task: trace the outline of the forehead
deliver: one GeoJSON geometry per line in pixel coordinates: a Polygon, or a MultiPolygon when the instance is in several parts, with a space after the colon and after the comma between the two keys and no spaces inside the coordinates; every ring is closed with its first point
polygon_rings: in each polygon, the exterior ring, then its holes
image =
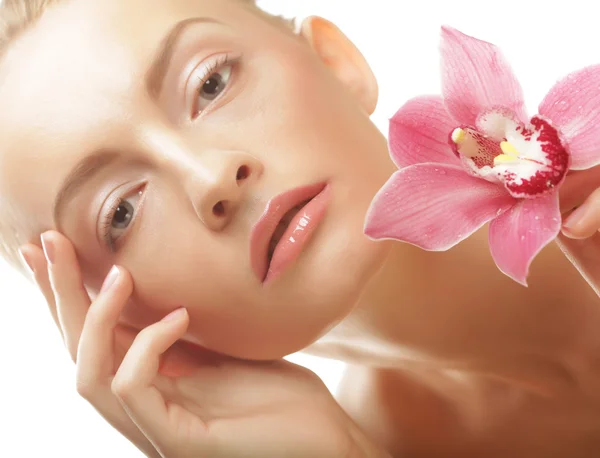
{"type": "Polygon", "coordinates": [[[47,222],[51,216],[47,199],[56,193],[60,179],[84,151],[91,151],[105,140],[107,128],[115,135],[115,126],[125,124],[142,108],[134,102],[145,89],[144,76],[161,40],[177,22],[190,17],[210,17],[231,25],[241,33],[257,17],[235,0],[152,0],[150,9],[146,0],[64,0],[50,7],[35,25],[19,36],[9,48],[0,65],[0,136],[3,140],[0,146],[0,197],[13,206],[15,197],[27,213],[33,213],[47,222]]]}
{"type": "Polygon", "coordinates": [[[71,114],[79,109],[92,110],[100,116],[115,97],[131,94],[128,90],[138,90],[140,80],[160,40],[173,24],[187,17],[202,16],[219,18],[234,24],[238,29],[250,15],[241,8],[232,7],[241,2],[226,0],[153,0],[151,9],[146,0],[64,0],[50,7],[37,23],[17,39],[9,48],[0,66],[0,100],[6,109],[0,112],[1,126],[10,126],[12,132],[15,126],[33,125],[37,128],[43,128],[44,123],[34,121],[52,116],[52,127],[77,127],[71,114]]]}

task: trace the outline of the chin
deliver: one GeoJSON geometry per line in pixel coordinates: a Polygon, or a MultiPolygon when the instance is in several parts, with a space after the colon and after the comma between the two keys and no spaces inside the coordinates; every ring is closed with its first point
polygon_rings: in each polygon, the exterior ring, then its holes
{"type": "Polygon", "coordinates": [[[375,241],[367,237],[364,233],[364,216],[370,199],[363,198],[364,202],[359,203],[357,197],[352,196],[354,211],[348,211],[348,203],[338,207],[325,227],[320,241],[320,249],[312,251],[307,263],[312,269],[305,269],[302,276],[307,279],[299,285],[314,284],[321,293],[324,300],[340,300],[345,303],[355,304],[368,283],[384,264],[390,249],[391,244],[384,241],[375,241]]]}
{"type": "MultiPolygon", "coordinates": [[[[389,244],[385,242],[375,242],[362,235],[350,245],[340,244],[341,250],[324,250],[319,252],[302,275],[298,272],[294,286],[287,297],[287,307],[281,307],[280,324],[280,331],[271,337],[276,344],[268,346],[254,345],[256,351],[251,358],[258,359],[279,358],[300,351],[316,342],[351,314],[372,279],[382,267],[389,252],[389,244]]],[[[281,304],[284,298],[277,302],[281,304]]]]}
{"type": "Polygon", "coordinates": [[[243,306],[231,314],[216,316],[207,320],[207,316],[191,314],[190,326],[186,340],[216,352],[239,358],[251,360],[276,360],[309,347],[342,321],[351,313],[369,282],[383,264],[387,253],[386,243],[372,241],[362,235],[360,239],[350,249],[334,252],[329,244],[328,250],[319,250],[310,260],[303,260],[293,267],[268,291],[262,291],[251,301],[249,293],[243,306]]]}

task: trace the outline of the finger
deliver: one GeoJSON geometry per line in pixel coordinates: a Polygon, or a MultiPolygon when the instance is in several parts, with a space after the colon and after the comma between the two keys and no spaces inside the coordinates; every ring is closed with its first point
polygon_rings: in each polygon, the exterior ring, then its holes
{"type": "Polygon", "coordinates": [[[55,297],[49,279],[47,262],[44,253],[42,249],[32,244],[27,244],[18,249],[24,261],[29,268],[39,289],[42,293],[45,299],[52,317],[64,340],[63,331],[58,318],[55,297]]]}
{"type": "Polygon", "coordinates": [[[598,295],[600,295],[600,234],[596,233],[592,237],[585,239],[575,239],[569,238],[561,234],[557,237],[557,243],[560,248],[598,295]]]}
{"type": "Polygon", "coordinates": [[[130,275],[122,268],[114,266],[109,273],[99,294],[88,310],[81,335],[77,355],[77,388],[80,395],[89,400],[97,390],[100,385],[108,386],[107,382],[115,372],[115,329],[118,324],[121,313],[133,290],[133,285],[130,275]]]}
{"type": "Polygon", "coordinates": [[[563,224],[562,230],[563,234],[570,238],[581,239],[588,238],[595,234],[600,228],[600,187],[591,193],[584,202],[567,217],[563,224]]]}
{"type": "Polygon", "coordinates": [[[78,345],[88,309],[90,305],[90,299],[84,287],[79,266],[73,246],[64,236],[54,231],[43,233],[41,239],[48,265],[49,278],[56,301],[57,314],[64,336],[64,340],[73,360],[76,361],[78,345]]]}
{"type": "Polygon", "coordinates": [[[180,338],[185,334],[189,320],[186,309],[180,308],[169,314],[159,322],[147,327],[139,333],[118,370],[112,383],[112,390],[136,424],[151,440],[160,442],[166,440],[175,434],[169,428],[170,421],[166,403],[160,392],[153,385],[153,381],[157,378],[161,355],[166,351],[180,338]]]}
{"type": "Polygon", "coordinates": [[[560,192],[560,204],[561,212],[569,211],[581,205],[593,191],[597,188],[600,181],[600,166],[583,171],[578,171],[570,173],[561,187],[560,192]]]}

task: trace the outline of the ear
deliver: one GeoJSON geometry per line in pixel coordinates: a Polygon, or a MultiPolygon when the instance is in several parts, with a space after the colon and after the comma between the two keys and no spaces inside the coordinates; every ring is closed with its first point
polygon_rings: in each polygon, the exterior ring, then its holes
{"type": "Polygon", "coordinates": [[[349,40],[339,28],[329,21],[323,18],[312,16],[305,19],[300,26],[300,33],[312,47],[316,53],[325,64],[350,91],[360,103],[363,108],[369,115],[373,113],[376,107],[378,98],[378,87],[376,79],[370,67],[363,56],[353,43],[349,40]]]}

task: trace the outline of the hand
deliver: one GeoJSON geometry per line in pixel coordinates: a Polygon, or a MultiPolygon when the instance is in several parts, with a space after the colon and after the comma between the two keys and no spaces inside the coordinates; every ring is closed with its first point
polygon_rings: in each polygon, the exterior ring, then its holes
{"type": "Polygon", "coordinates": [[[561,210],[563,214],[563,229],[557,240],[558,245],[568,258],[575,266],[598,295],[600,295],[600,165],[592,169],[571,174],[567,178],[561,190],[560,196],[561,200],[561,210]]]}
{"type": "Polygon", "coordinates": [[[70,243],[57,232],[46,235],[52,246],[53,263],[48,266],[49,276],[39,270],[45,263],[41,250],[33,246],[23,247],[23,253],[34,266],[37,281],[44,293],[77,367],[77,390],[114,426],[149,456],[174,457],[317,457],[384,456],[342,411],[321,381],[312,372],[284,361],[268,362],[245,362],[212,354],[178,340],[186,333],[188,314],[182,309],[138,333],[118,324],[121,311],[132,291],[132,279],[122,267],[118,269],[119,275],[109,288],[105,288],[92,304],[85,291],[74,251],[70,243]]]}
{"type": "MultiPolygon", "coordinates": [[[[20,250],[25,261],[33,273],[34,278],[46,301],[51,315],[74,362],[78,364],[78,350],[87,312],[92,303],[83,285],[75,254],[70,242],[63,237],[52,234],[55,241],[54,265],[49,264],[41,248],[32,244],[23,245],[20,250]]],[[[77,367],[77,390],[108,422],[148,457],[161,458],[160,454],[127,414],[116,397],[112,394],[109,380],[99,381],[93,385],[81,376],[86,371],[86,360],[81,360],[77,367]]],[[[133,330],[120,325],[114,328],[115,341],[113,349],[121,355],[125,354],[137,333],[133,330]]],[[[101,308],[103,299],[97,298],[94,309],[101,308]]]]}

